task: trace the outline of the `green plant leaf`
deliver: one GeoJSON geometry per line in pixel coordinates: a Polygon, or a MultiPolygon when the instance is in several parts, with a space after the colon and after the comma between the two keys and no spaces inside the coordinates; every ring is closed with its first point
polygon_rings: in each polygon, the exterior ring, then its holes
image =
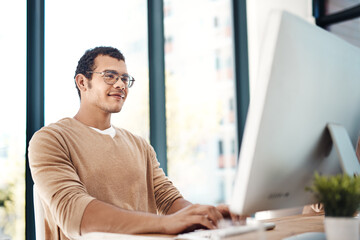
{"type": "Polygon", "coordinates": [[[354,176],[350,176],[346,174],[340,174],[333,176],[323,176],[315,172],[312,186],[306,187],[305,190],[313,193],[316,199],[324,205],[325,213],[326,216],[337,216],[350,217],[354,215],[359,208],[360,204],[360,177],[354,176]]]}

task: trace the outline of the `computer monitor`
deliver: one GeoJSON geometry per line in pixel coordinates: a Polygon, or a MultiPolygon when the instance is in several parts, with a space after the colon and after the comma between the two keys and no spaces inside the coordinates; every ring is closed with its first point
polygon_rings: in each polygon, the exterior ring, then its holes
{"type": "Polygon", "coordinates": [[[315,171],[327,175],[332,175],[342,171],[338,153],[334,146],[333,139],[337,139],[340,152],[345,149],[348,167],[348,171],[359,172],[359,164],[356,158],[354,147],[357,141],[360,128],[360,50],[330,33],[298,17],[286,12],[273,12],[269,20],[261,52],[258,77],[254,94],[251,98],[242,142],[237,173],[235,179],[230,208],[232,212],[240,214],[252,214],[259,211],[297,207],[316,202],[310,193],[305,191],[305,187],[311,185],[315,171]],[[333,126],[331,135],[327,126],[330,122],[333,126]]]}

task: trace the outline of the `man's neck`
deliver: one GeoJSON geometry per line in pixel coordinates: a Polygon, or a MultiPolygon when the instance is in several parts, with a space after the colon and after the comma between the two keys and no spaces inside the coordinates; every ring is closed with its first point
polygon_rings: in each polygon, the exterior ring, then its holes
{"type": "Polygon", "coordinates": [[[111,117],[111,113],[107,113],[100,111],[95,111],[97,112],[91,111],[86,111],[85,109],[81,108],[80,108],[76,115],[73,118],[77,120],[88,126],[96,128],[102,130],[108,129],[111,125],[110,123],[111,117]]]}

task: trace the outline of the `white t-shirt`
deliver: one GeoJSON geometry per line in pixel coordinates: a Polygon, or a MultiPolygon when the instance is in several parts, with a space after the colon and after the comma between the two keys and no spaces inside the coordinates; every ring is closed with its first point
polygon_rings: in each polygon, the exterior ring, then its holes
{"type": "Polygon", "coordinates": [[[111,125],[108,129],[102,130],[92,127],[89,127],[102,134],[103,134],[111,136],[113,138],[115,137],[116,133],[116,132],[115,128],[111,125]]]}

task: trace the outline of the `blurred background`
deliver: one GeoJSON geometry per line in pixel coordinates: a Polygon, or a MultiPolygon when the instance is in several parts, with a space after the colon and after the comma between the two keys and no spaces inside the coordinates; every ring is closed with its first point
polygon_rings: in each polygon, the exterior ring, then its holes
{"type": "MultiPolygon", "coordinates": [[[[211,204],[227,203],[231,195],[231,188],[236,168],[241,138],[239,130],[242,126],[239,122],[238,115],[240,92],[236,91],[238,62],[235,53],[237,41],[236,35],[241,29],[234,27],[234,6],[239,3],[246,15],[243,25],[245,34],[245,52],[241,52],[247,73],[241,81],[247,81],[245,92],[249,96],[256,83],[257,67],[262,36],[269,12],[275,9],[286,9],[314,23],[314,2],[321,2],[324,14],[331,14],[359,4],[360,0],[325,0],[321,1],[295,0],[163,0],[165,101],[166,123],[163,127],[166,134],[166,164],[161,163],[169,177],[187,199],[194,203],[211,204]]],[[[112,124],[121,128],[125,128],[150,141],[149,67],[148,22],[148,0],[61,0],[45,0],[44,11],[44,125],[75,115],[80,104],[74,82],[74,75],[78,60],[87,49],[97,46],[112,46],[118,48],[125,56],[129,73],[135,77],[136,81],[121,112],[113,115],[112,124]]],[[[25,202],[26,136],[27,99],[27,13],[27,6],[31,0],[0,0],[0,102],[1,106],[0,129],[0,231],[18,240],[25,239],[25,202]]],[[[326,29],[360,47],[360,26],[358,18],[326,27],[326,29]]]]}

